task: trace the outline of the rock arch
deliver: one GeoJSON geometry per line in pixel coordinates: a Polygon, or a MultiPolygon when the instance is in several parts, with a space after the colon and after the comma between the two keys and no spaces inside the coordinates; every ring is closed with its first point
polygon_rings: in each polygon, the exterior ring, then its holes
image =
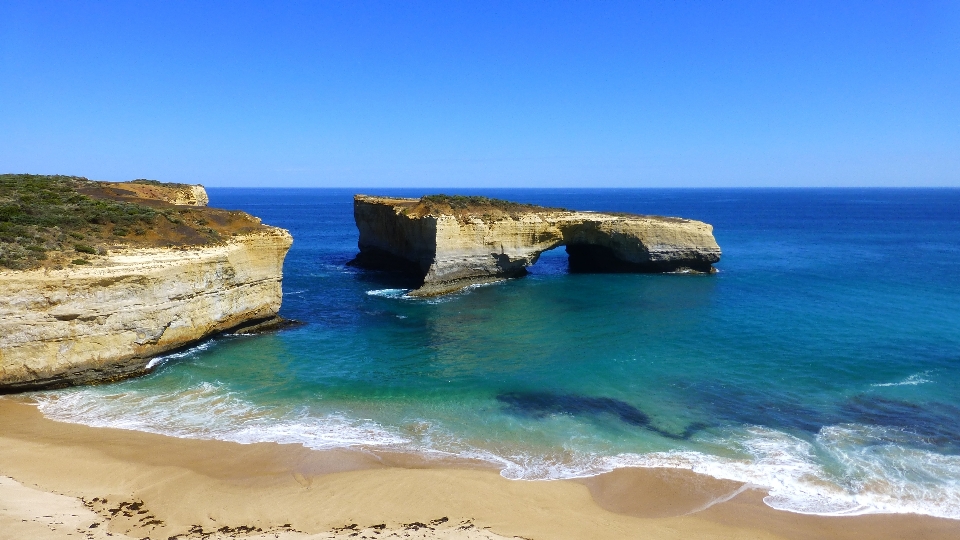
{"type": "Polygon", "coordinates": [[[473,284],[485,283],[524,275],[544,251],[565,245],[570,258],[571,270],[587,272],[711,272],[721,253],[712,233],[712,226],[703,222],[667,217],[568,211],[479,198],[425,197],[421,199],[404,199],[356,195],[354,202],[354,215],[360,235],[358,246],[361,252],[350,264],[371,268],[404,270],[422,278],[422,285],[410,294],[417,296],[429,296],[449,293],[473,284]]]}

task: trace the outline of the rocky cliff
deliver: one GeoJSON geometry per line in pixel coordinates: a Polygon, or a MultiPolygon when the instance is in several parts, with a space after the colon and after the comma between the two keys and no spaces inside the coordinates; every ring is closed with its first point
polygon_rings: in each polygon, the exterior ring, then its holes
{"type": "MultiPolygon", "coordinates": [[[[293,239],[286,230],[262,225],[250,215],[216,209],[186,210],[160,199],[145,199],[149,194],[134,187],[137,196],[122,195],[157,209],[153,227],[135,239],[114,238],[111,244],[98,243],[95,253],[79,252],[69,248],[70,235],[62,247],[49,247],[51,255],[38,267],[28,269],[0,268],[0,392],[114,380],[147,372],[151,356],[188,345],[216,333],[275,319],[281,304],[282,264],[293,239]],[[57,262],[82,254],[85,258],[68,265],[57,262]]],[[[202,187],[189,186],[189,191],[181,188],[159,189],[163,196],[185,190],[192,206],[207,199],[202,187]]],[[[84,241],[104,240],[85,230],[84,241]]],[[[99,184],[96,189],[112,189],[112,185],[99,184]]],[[[78,192],[91,187],[81,183],[78,192]]],[[[100,224],[97,231],[111,226],[100,224]]]]}
{"type": "Polygon", "coordinates": [[[566,245],[572,271],[595,272],[711,272],[721,253],[708,223],[679,218],[572,211],[512,203],[477,197],[454,197],[436,196],[413,200],[356,195],[354,202],[354,215],[360,235],[358,246],[361,252],[351,264],[372,268],[402,269],[422,277],[422,286],[410,294],[420,296],[445,294],[470,285],[524,275],[527,267],[535,263],[542,252],[566,245]]]}
{"type": "Polygon", "coordinates": [[[176,205],[195,206],[204,207],[209,204],[209,198],[204,187],[200,185],[165,183],[147,180],[135,180],[130,182],[98,182],[87,187],[79,189],[81,193],[90,193],[96,196],[119,200],[127,200],[141,202],[148,200],[154,200],[176,205]]]}

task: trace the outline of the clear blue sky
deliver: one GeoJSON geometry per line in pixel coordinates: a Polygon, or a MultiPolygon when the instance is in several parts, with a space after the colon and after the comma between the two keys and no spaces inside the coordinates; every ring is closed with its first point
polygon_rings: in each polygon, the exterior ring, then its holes
{"type": "Polygon", "coordinates": [[[960,186],[960,2],[761,1],[757,2],[456,2],[208,2],[194,1],[0,2],[0,172],[61,173],[115,181],[141,177],[218,186],[485,187],[960,186]]]}

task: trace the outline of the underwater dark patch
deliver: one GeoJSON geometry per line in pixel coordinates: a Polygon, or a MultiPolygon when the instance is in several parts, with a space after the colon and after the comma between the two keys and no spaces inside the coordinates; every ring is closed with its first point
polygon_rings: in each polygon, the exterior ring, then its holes
{"type": "Polygon", "coordinates": [[[675,440],[688,439],[696,432],[705,428],[706,424],[694,423],[687,427],[682,434],[676,434],[661,429],[651,424],[649,416],[636,407],[624,401],[606,397],[595,397],[576,394],[564,394],[545,392],[507,392],[497,395],[496,399],[502,404],[507,413],[526,418],[540,419],[553,415],[562,414],[600,418],[612,416],[629,425],[646,429],[675,440]]]}
{"type": "Polygon", "coordinates": [[[625,423],[635,426],[647,426],[650,421],[647,415],[635,407],[623,401],[611,398],[601,397],[592,397],[575,394],[557,394],[545,392],[510,392],[497,395],[497,400],[506,405],[509,412],[516,415],[539,419],[554,414],[587,415],[597,416],[608,414],[615,416],[625,423]]]}
{"type": "Polygon", "coordinates": [[[709,416],[733,423],[765,426],[775,429],[805,432],[815,436],[824,426],[840,424],[860,424],[893,428],[913,436],[896,438],[892,443],[933,449],[941,452],[960,453],[960,408],[939,402],[916,403],[864,394],[836,403],[827,410],[818,411],[786,396],[773,397],[758,391],[722,385],[700,384],[690,395],[697,396],[698,404],[709,416]]]}
{"type": "Polygon", "coordinates": [[[730,385],[704,383],[691,385],[688,389],[688,395],[697,400],[697,404],[710,417],[731,423],[766,426],[771,428],[805,432],[811,434],[817,434],[823,426],[834,423],[837,419],[831,415],[814,409],[786,396],[774,396],[761,392],[730,385]]]}
{"type": "Polygon", "coordinates": [[[841,415],[846,422],[895,428],[916,436],[915,444],[931,447],[943,452],[960,453],[960,408],[947,404],[936,402],[916,403],[880,397],[868,394],[862,394],[848,400],[841,408],[841,415]]]}

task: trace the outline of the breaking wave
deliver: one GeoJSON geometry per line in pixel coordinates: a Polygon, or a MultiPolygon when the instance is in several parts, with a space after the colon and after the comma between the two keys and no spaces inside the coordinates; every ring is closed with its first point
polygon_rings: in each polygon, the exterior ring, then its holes
{"type": "Polygon", "coordinates": [[[719,456],[699,451],[677,451],[607,455],[566,448],[548,450],[498,444],[496,449],[473,446],[443,428],[425,420],[413,431],[338,412],[319,415],[309,410],[257,406],[218,384],[206,382],[168,394],[150,394],[130,390],[109,392],[102,389],[78,389],[36,394],[39,409],[49,418],[98,427],[128,429],[194,439],[213,439],[247,444],[258,442],[291,443],[318,450],[352,447],[396,450],[431,456],[445,456],[484,461],[500,468],[503,477],[518,480],[550,480],[591,476],[625,467],[663,467],[685,469],[717,478],[743,482],[770,490],[764,501],[773,508],[798,513],[836,516],[878,513],[915,513],[960,520],[960,456],[941,454],[896,443],[903,433],[894,428],[849,424],[825,426],[810,441],[770,428],[750,426],[705,436],[699,443],[722,449],[729,455],[719,456]]]}
{"type": "Polygon", "coordinates": [[[929,383],[933,382],[925,377],[929,377],[929,372],[923,372],[912,375],[901,381],[889,383],[879,383],[873,384],[870,386],[877,387],[912,386],[929,383]]]}
{"type": "Polygon", "coordinates": [[[408,291],[408,289],[379,289],[377,290],[370,290],[365,292],[369,296],[373,296],[387,298],[403,298],[408,291]]]}

